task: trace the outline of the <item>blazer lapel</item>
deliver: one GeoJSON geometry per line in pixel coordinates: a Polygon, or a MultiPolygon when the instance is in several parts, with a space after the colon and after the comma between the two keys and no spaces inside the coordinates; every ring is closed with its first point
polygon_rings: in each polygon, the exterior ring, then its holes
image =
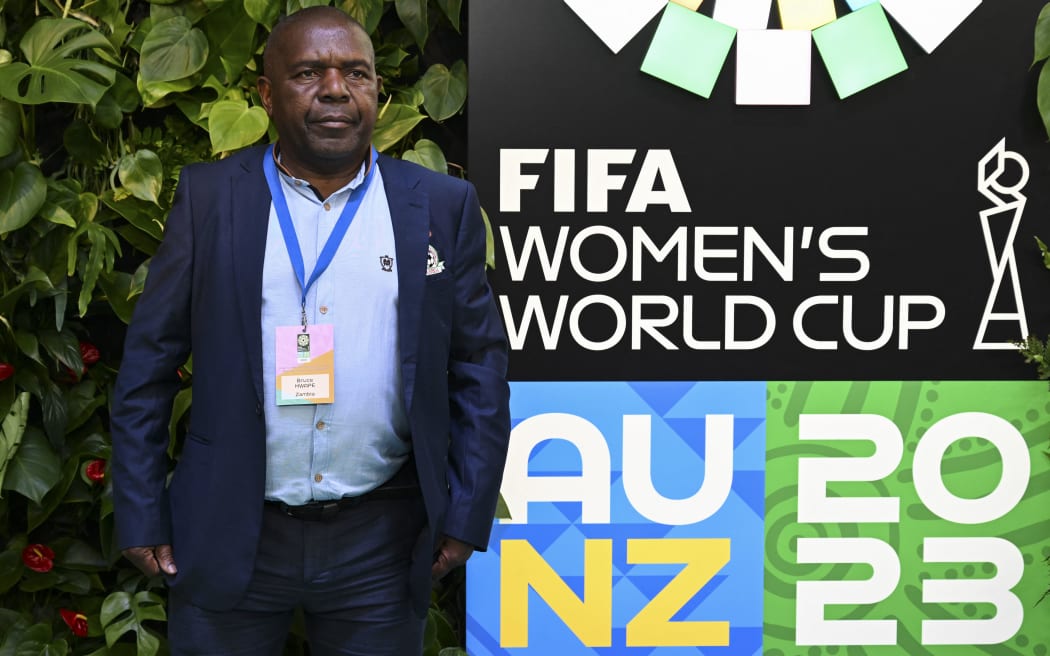
{"type": "Polygon", "coordinates": [[[262,277],[271,197],[262,170],[262,158],[265,152],[260,150],[258,158],[245,160],[242,170],[232,178],[232,206],[229,213],[232,223],[233,259],[235,299],[240,310],[246,353],[259,403],[263,402],[262,375],[262,356],[261,313],[262,277]]]}
{"type": "Polygon", "coordinates": [[[398,161],[385,156],[380,156],[379,163],[392,220],[397,261],[399,304],[398,302],[399,345],[402,368],[402,385],[406,411],[410,411],[415,377],[420,336],[420,321],[424,291],[429,225],[429,211],[427,194],[418,188],[419,177],[398,161]]]}

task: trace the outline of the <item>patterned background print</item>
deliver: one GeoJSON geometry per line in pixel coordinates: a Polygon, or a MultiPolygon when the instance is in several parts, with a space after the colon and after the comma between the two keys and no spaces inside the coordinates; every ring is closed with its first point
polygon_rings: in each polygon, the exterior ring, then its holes
{"type": "MultiPolygon", "coordinates": [[[[1048,653],[1047,627],[1049,608],[1035,605],[1050,580],[1044,561],[1050,554],[1050,475],[1047,471],[1045,451],[1050,430],[1050,407],[1045,382],[955,382],[775,382],[769,384],[766,543],[765,656],[778,656],[940,654],[950,655],[985,654],[1044,656],[1048,653]],[[913,481],[912,460],[919,440],[938,421],[960,412],[982,412],[1001,417],[1022,433],[1029,448],[1032,475],[1023,500],[1000,519],[969,525],[953,523],[934,515],[920,500],[913,481]],[[830,482],[828,496],[895,496],[901,498],[900,523],[840,523],[804,524],[796,521],[799,457],[872,456],[873,443],[865,441],[800,441],[800,414],[879,414],[892,420],[904,438],[902,461],[892,474],[877,482],[830,482]],[[796,562],[797,537],[875,537],[891,545],[900,559],[900,579],[893,593],[878,603],[856,606],[827,606],[826,619],[898,619],[896,646],[795,646],[796,581],[866,580],[872,577],[872,566],[848,564],[803,565],[796,562]],[[1024,579],[1013,589],[1026,616],[1019,632],[1001,645],[921,645],[921,620],[986,619],[996,615],[992,604],[955,603],[923,604],[922,581],[928,579],[973,579],[994,577],[996,569],[991,563],[923,563],[924,537],[1000,537],[1015,545],[1024,559],[1024,579]]],[[[998,449],[985,439],[970,435],[953,442],[946,450],[941,470],[947,489],[961,498],[975,499],[992,493],[1004,474],[998,449]]]]}
{"type": "MultiPolygon", "coordinates": [[[[547,413],[568,413],[585,419],[601,430],[610,451],[611,524],[583,524],[579,502],[529,503],[527,525],[496,524],[488,552],[476,554],[468,563],[468,650],[474,656],[509,654],[575,655],[580,654],[726,654],[750,656],[761,652],[762,592],[762,550],[765,383],[748,382],[664,383],[562,383],[512,383],[512,416],[516,428],[523,420],[547,413]],[[526,539],[581,599],[584,587],[583,550],[585,540],[611,539],[613,558],[611,647],[586,647],[535,591],[529,591],[528,647],[507,649],[500,646],[501,553],[504,540],[526,539]],[[673,621],[729,621],[730,647],[626,647],[625,626],[684,568],[679,564],[631,564],[627,562],[628,539],[730,539],[731,560],[672,617],[673,621]],[[705,416],[709,414],[733,414],[733,476],[731,492],[722,507],[708,519],[691,525],[669,526],[647,520],[628,502],[623,483],[623,415],[652,416],[652,476],[655,489],[667,498],[688,498],[697,492],[704,479],[705,416]]],[[[582,460],[574,447],[559,439],[537,445],[528,461],[530,475],[579,475],[582,460]]]]}

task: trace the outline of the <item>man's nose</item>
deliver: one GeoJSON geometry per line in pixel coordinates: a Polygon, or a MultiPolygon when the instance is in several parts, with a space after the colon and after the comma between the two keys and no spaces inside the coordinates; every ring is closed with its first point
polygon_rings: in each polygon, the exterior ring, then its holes
{"type": "Polygon", "coordinates": [[[324,69],[322,77],[320,91],[322,98],[327,100],[344,101],[349,100],[349,95],[348,86],[341,70],[333,67],[324,69]]]}

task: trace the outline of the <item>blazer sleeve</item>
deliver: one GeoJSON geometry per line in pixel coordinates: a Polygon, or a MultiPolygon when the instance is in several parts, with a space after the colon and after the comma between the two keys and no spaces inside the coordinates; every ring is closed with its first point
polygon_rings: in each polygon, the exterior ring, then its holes
{"type": "Polygon", "coordinates": [[[483,550],[487,547],[502,478],[510,431],[509,402],[509,387],[506,380],[507,344],[505,333],[485,271],[485,251],[486,235],[479,202],[473,185],[466,186],[454,253],[455,297],[448,368],[449,385],[450,439],[446,479],[449,485],[450,502],[443,533],[483,550]]]}
{"type": "Polygon", "coordinates": [[[193,275],[193,229],[191,191],[192,166],[182,170],[160,248],[151,261],[146,283],[126,335],[122,362],[113,393],[111,409],[113,500],[119,548],[171,544],[171,518],[166,486],[168,470],[169,423],[174,397],[180,387],[177,370],[187,359],[191,350],[190,325],[190,304],[193,275]]]}

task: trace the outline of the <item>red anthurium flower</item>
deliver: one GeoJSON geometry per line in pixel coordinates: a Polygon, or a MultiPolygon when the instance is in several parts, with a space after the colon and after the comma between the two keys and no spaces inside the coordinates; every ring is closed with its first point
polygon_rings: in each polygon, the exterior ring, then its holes
{"type": "Polygon", "coordinates": [[[72,631],[73,634],[79,637],[86,637],[88,634],[88,625],[86,615],[82,613],[62,608],[59,611],[62,618],[72,631]]]}
{"type": "Polygon", "coordinates": [[[3,362],[5,363],[0,363],[0,381],[5,380],[11,377],[15,372],[14,366],[9,363],[3,362]]]}
{"type": "Polygon", "coordinates": [[[84,471],[86,477],[93,482],[102,482],[105,477],[106,461],[102,459],[95,459],[88,463],[84,471]]]}
{"type": "Polygon", "coordinates": [[[53,568],[55,555],[52,549],[42,544],[29,544],[22,550],[22,559],[25,566],[34,571],[43,573],[49,571],[53,568]]]}
{"type": "Polygon", "coordinates": [[[83,363],[87,366],[97,363],[100,359],[100,352],[96,346],[88,342],[79,342],[79,348],[83,363]]]}

